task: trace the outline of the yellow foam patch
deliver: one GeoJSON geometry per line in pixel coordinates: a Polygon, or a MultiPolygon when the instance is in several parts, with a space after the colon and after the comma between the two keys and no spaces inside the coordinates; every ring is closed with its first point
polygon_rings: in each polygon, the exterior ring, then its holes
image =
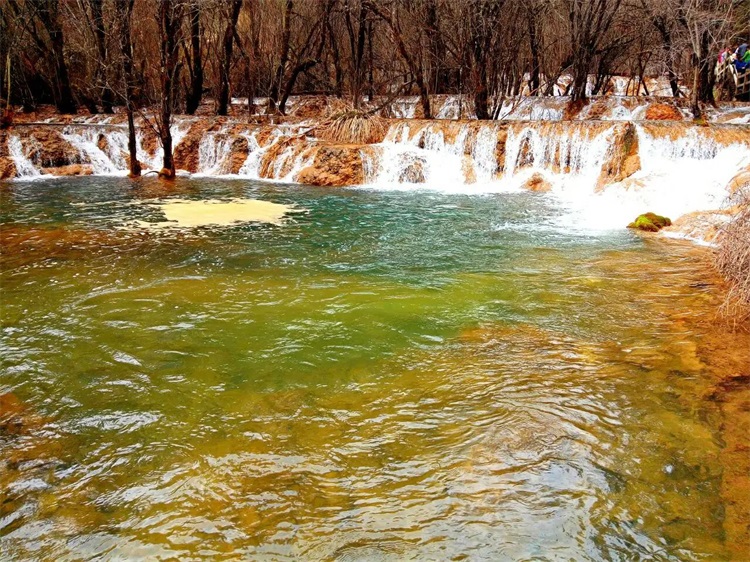
{"type": "Polygon", "coordinates": [[[167,223],[150,223],[151,227],[160,228],[174,226],[187,228],[205,226],[224,226],[242,222],[259,222],[280,225],[284,216],[288,213],[294,211],[293,207],[266,201],[251,199],[238,199],[229,201],[213,200],[196,200],[172,199],[155,205],[164,213],[167,223]]]}

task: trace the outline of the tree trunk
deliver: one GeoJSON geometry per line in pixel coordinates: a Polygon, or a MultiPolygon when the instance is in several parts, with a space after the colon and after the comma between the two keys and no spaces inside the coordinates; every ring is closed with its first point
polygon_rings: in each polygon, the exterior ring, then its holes
{"type": "Polygon", "coordinates": [[[372,103],[374,96],[374,69],[373,71],[374,63],[373,51],[372,32],[372,21],[369,21],[368,24],[368,63],[369,61],[368,70],[368,101],[372,103]]]}
{"type": "Polygon", "coordinates": [[[700,119],[703,115],[700,103],[708,103],[715,105],[713,93],[713,75],[712,68],[713,58],[710,51],[711,37],[708,30],[704,30],[700,37],[698,52],[693,54],[694,71],[693,76],[693,90],[691,94],[691,108],[695,119],[700,119]]]}
{"type": "Polygon", "coordinates": [[[277,108],[277,104],[282,81],[284,76],[289,55],[291,28],[291,20],[293,8],[293,0],[286,0],[286,6],[284,14],[281,57],[271,86],[268,101],[268,108],[269,112],[275,112],[277,108]]]}
{"type": "Polygon", "coordinates": [[[230,91],[230,74],[233,50],[233,43],[237,22],[242,4],[242,0],[232,0],[230,16],[225,30],[223,42],[223,57],[220,64],[220,84],[217,114],[223,116],[227,115],[229,103],[230,91]]]}
{"type": "Polygon", "coordinates": [[[75,113],[77,109],[70,83],[69,76],[64,54],[64,38],[62,29],[58,20],[59,12],[59,0],[45,0],[38,2],[37,13],[40,20],[47,31],[51,40],[56,82],[54,90],[56,108],[61,113],[75,113]]]}
{"type": "Polygon", "coordinates": [[[431,91],[436,94],[446,93],[446,82],[444,58],[445,58],[445,50],[444,38],[439,28],[438,8],[436,0],[428,0],[426,7],[426,31],[428,40],[431,71],[431,81],[430,79],[431,91]]]}
{"type": "Polygon", "coordinates": [[[161,43],[161,105],[159,117],[159,131],[163,152],[163,165],[159,175],[172,180],[175,176],[175,167],[173,157],[172,135],[170,130],[173,99],[173,90],[177,65],[177,37],[180,26],[182,4],[171,0],[161,0],[159,6],[159,27],[161,43]]]}
{"type": "Polygon", "coordinates": [[[317,64],[318,61],[310,59],[295,66],[290,75],[283,89],[283,92],[280,100],[278,106],[280,113],[285,114],[285,107],[289,97],[293,89],[297,79],[300,74],[308,70],[317,64]]]}
{"type": "Polygon", "coordinates": [[[191,58],[191,68],[190,72],[191,80],[190,87],[186,97],[186,113],[191,115],[195,113],[199,106],[202,98],[204,75],[203,70],[201,40],[201,35],[202,31],[200,23],[201,7],[201,0],[194,0],[190,9],[191,58]]]}
{"type": "Polygon", "coordinates": [[[474,97],[475,113],[478,120],[486,120],[490,118],[488,103],[489,98],[487,80],[487,51],[483,35],[477,28],[471,41],[473,59],[472,70],[474,82],[474,97]]]}
{"type": "Polygon", "coordinates": [[[541,66],[540,59],[540,41],[536,26],[536,13],[530,7],[527,12],[527,18],[531,59],[530,84],[530,94],[536,97],[540,92],[540,70],[541,66]]]}
{"type": "Polygon", "coordinates": [[[353,106],[358,109],[361,104],[363,77],[363,67],[366,25],[367,6],[364,2],[360,6],[357,19],[358,27],[356,33],[355,32],[350,12],[348,1],[345,5],[345,21],[349,39],[350,50],[352,57],[352,82],[351,91],[353,106]]]}
{"type": "Polygon", "coordinates": [[[332,2],[329,2],[321,15],[321,18],[312,29],[306,41],[306,46],[310,44],[315,29],[319,27],[319,39],[317,47],[312,57],[296,64],[291,74],[284,87],[282,97],[279,104],[279,111],[284,114],[287,100],[293,89],[298,76],[317,65],[322,56],[325,46],[327,34],[326,32],[327,22],[329,18],[332,2]]]}
{"type": "Polygon", "coordinates": [[[405,43],[403,37],[398,19],[398,12],[394,14],[393,12],[387,13],[381,10],[373,0],[368,0],[367,5],[369,10],[380,18],[388,25],[399,52],[413,76],[419,91],[420,99],[425,119],[432,118],[428,87],[425,81],[423,69],[421,63],[411,56],[405,43]]]}
{"type": "Polygon", "coordinates": [[[116,7],[120,24],[120,44],[123,55],[123,72],[125,84],[125,101],[128,125],[129,177],[137,177],[141,175],[141,167],[137,157],[137,143],[134,119],[134,91],[133,52],[131,34],[131,16],[135,0],[116,0],[116,7]]]}
{"type": "Polygon", "coordinates": [[[334,93],[336,97],[341,97],[343,90],[343,72],[336,36],[329,17],[326,25],[329,38],[329,43],[334,66],[334,93]]]}
{"type": "Polygon", "coordinates": [[[107,114],[113,113],[113,94],[107,79],[107,52],[106,35],[102,10],[102,6],[103,0],[89,0],[92,18],[92,23],[97,45],[98,60],[94,79],[101,92],[99,101],[101,102],[103,112],[107,114]]]}
{"type": "Polygon", "coordinates": [[[133,178],[141,175],[141,165],[137,157],[137,138],[134,119],[134,109],[132,103],[129,103],[126,108],[128,127],[128,141],[129,163],[129,177],[133,178]]]}
{"type": "Polygon", "coordinates": [[[587,88],[589,71],[592,57],[587,53],[580,53],[576,58],[573,68],[572,100],[575,102],[585,101],[587,98],[587,88]]]}

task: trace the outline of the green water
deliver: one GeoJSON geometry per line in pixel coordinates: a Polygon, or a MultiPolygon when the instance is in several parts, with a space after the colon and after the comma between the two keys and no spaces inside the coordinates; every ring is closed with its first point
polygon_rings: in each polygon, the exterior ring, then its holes
{"type": "Polygon", "coordinates": [[[707,314],[713,295],[700,283],[696,256],[682,246],[621,231],[596,234],[567,232],[555,226],[562,211],[540,194],[463,195],[314,189],[231,180],[180,179],[169,194],[149,179],[136,189],[124,178],[75,178],[0,185],[3,233],[0,393],[12,391],[26,407],[27,425],[0,441],[0,558],[23,559],[517,560],[662,560],[725,559],[718,414],[700,399],[707,381],[695,347],[701,336],[676,319],[707,314]],[[190,198],[254,197],[303,208],[280,226],[246,224],[190,231],[140,232],[125,227],[129,220],[158,221],[158,212],[142,201],[156,196],[190,198]]]}

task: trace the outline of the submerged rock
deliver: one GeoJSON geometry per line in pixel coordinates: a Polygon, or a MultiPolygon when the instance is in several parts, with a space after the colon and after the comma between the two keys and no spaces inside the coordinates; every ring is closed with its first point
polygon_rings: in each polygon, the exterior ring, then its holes
{"type": "Polygon", "coordinates": [[[650,232],[657,232],[663,228],[672,225],[672,221],[668,218],[650,212],[641,215],[633,222],[628,225],[629,228],[650,232]]]}
{"type": "Polygon", "coordinates": [[[78,150],[69,142],[68,142],[57,129],[39,127],[29,130],[24,130],[19,136],[22,143],[25,155],[35,166],[55,168],[81,163],[81,156],[78,150]]]}
{"type": "Polygon", "coordinates": [[[250,152],[249,144],[247,138],[239,136],[233,139],[230,149],[230,153],[226,164],[228,168],[227,172],[231,174],[238,174],[248,157],[250,152]]]}
{"type": "Polygon", "coordinates": [[[338,187],[336,186],[358,185],[364,183],[364,172],[360,148],[356,145],[321,145],[317,150],[312,164],[304,168],[297,173],[295,180],[300,183],[309,185],[338,187]]]}
{"type": "Polygon", "coordinates": [[[0,433],[8,435],[13,435],[19,433],[24,425],[23,418],[23,413],[24,409],[22,404],[16,395],[12,393],[0,394],[0,433]]]}
{"type": "Polygon", "coordinates": [[[541,192],[545,193],[550,191],[552,189],[552,185],[542,174],[538,173],[534,173],[526,182],[524,185],[525,188],[535,192],[541,192]]]}
{"type": "Polygon", "coordinates": [[[681,121],[684,119],[683,115],[678,108],[673,105],[665,103],[654,103],[648,107],[645,113],[645,120],[666,120],[681,121]]]}
{"type": "MultiPolygon", "coordinates": [[[[189,130],[178,144],[174,147],[174,160],[176,168],[195,173],[199,171],[199,147],[202,140],[207,131],[213,124],[213,120],[198,120],[190,126],[189,130]]],[[[145,149],[150,152],[149,148],[145,149]]]]}
{"type": "Polygon", "coordinates": [[[400,166],[401,170],[399,176],[399,183],[425,183],[426,179],[424,169],[427,163],[425,159],[421,157],[411,157],[408,155],[400,155],[400,166]]]}
{"type": "Polygon", "coordinates": [[[601,168],[601,172],[595,190],[600,191],[607,185],[625,180],[641,169],[641,162],[639,152],[639,142],[636,128],[632,123],[628,123],[623,126],[618,126],[607,153],[606,159],[601,168]]]}
{"type": "Polygon", "coordinates": [[[0,180],[9,179],[16,177],[17,173],[15,162],[9,157],[2,156],[0,159],[0,180]]]}
{"type": "Polygon", "coordinates": [[[42,169],[43,173],[58,176],[84,176],[93,174],[93,169],[91,165],[83,164],[71,164],[62,166],[45,168],[42,169]]]}

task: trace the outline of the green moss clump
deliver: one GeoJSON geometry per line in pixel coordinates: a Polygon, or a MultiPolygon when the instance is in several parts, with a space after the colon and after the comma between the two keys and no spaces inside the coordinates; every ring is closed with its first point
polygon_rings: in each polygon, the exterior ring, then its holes
{"type": "Polygon", "coordinates": [[[636,220],[629,224],[628,228],[636,229],[649,232],[657,232],[667,226],[671,226],[672,222],[669,218],[649,212],[641,215],[636,218],[636,220]]]}

